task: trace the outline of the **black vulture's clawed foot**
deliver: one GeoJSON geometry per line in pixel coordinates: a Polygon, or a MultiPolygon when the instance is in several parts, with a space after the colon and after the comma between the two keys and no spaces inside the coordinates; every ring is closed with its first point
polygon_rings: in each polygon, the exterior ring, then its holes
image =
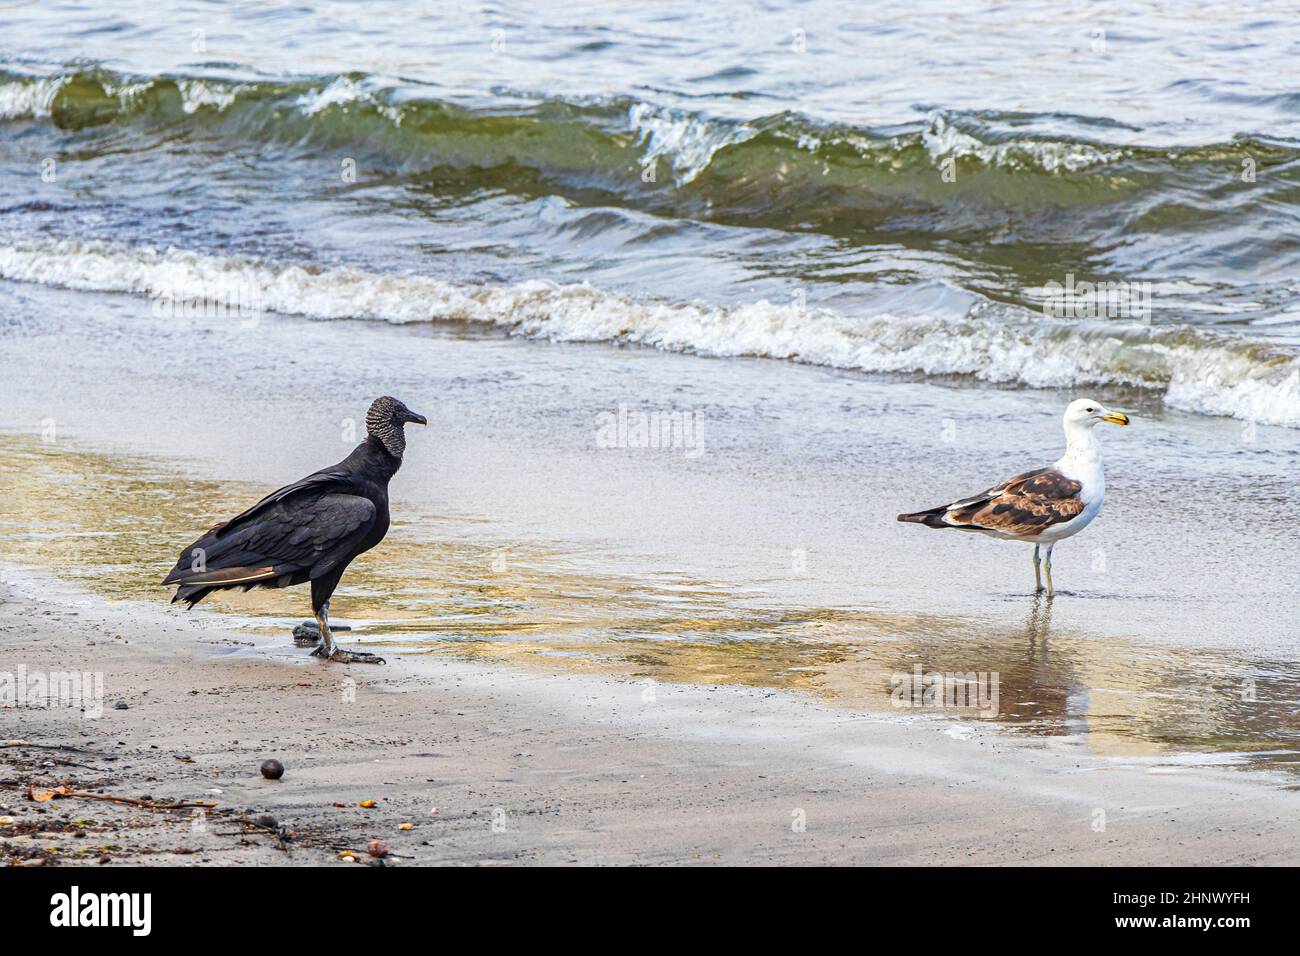
{"type": "Polygon", "coordinates": [[[324,644],[317,647],[311,652],[311,656],[321,657],[328,660],[341,663],[357,663],[386,664],[385,658],[366,652],[349,650],[337,647],[329,655],[325,653],[324,644]]]}

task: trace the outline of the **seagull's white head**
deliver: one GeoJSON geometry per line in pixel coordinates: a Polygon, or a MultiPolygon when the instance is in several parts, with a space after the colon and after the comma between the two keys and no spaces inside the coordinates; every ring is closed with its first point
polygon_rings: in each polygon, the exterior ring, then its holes
{"type": "Polygon", "coordinates": [[[1090,428],[1103,421],[1126,426],[1130,424],[1128,416],[1124,413],[1111,410],[1095,400],[1082,398],[1069,403],[1064,415],[1064,424],[1068,432],[1073,427],[1090,428]]]}

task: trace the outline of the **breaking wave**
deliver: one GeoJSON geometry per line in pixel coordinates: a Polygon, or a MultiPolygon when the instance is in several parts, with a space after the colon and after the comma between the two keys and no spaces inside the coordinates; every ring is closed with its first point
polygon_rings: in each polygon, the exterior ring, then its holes
{"type": "MultiPolygon", "coordinates": [[[[579,100],[520,98],[507,105],[473,108],[434,98],[422,98],[379,78],[354,73],[319,80],[242,82],[211,78],[135,77],[89,67],[43,77],[0,71],[0,122],[44,121],[66,131],[129,123],[181,137],[198,134],[244,143],[268,143],[310,150],[344,149],[404,173],[447,167],[465,170],[510,167],[523,187],[543,176],[626,194],[680,192],[711,207],[752,211],[755,190],[768,217],[834,218],[824,207],[843,206],[856,217],[910,202],[925,205],[972,194],[964,181],[978,174],[1004,174],[1002,186],[980,185],[980,193],[1014,194],[1036,204],[1107,204],[1143,188],[1157,188],[1174,174],[1204,173],[1206,165],[1235,170],[1244,161],[1277,167],[1300,153],[1288,145],[1241,139],[1228,143],[1160,149],[1104,142],[1108,130],[1096,126],[1096,142],[1027,133],[1022,116],[936,111],[925,121],[886,131],[822,122],[789,112],[746,120],[692,113],[627,98],[579,100]],[[938,175],[949,162],[960,177],[946,182],[938,175]]],[[[493,186],[511,184],[496,174],[493,186]]]]}
{"type": "Polygon", "coordinates": [[[159,302],[223,302],[242,312],[253,309],[325,319],[364,319],[391,322],[469,322],[497,327],[518,335],[560,341],[625,343],[712,356],[752,356],[869,372],[971,376],[986,381],[1040,387],[1114,384],[1158,390],[1169,405],[1188,411],[1300,428],[1300,351],[1190,327],[1061,320],[1005,308],[976,308],[961,319],[882,315],[856,316],[763,301],[728,307],[631,299],[581,284],[561,285],[540,281],[501,286],[462,285],[425,277],[230,258],[172,249],[134,248],[66,240],[0,246],[0,278],[72,288],[151,295],[159,302]]]}

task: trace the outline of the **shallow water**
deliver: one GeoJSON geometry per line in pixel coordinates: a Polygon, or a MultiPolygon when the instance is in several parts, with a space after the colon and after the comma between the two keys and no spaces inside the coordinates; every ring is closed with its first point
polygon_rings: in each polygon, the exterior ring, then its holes
{"type": "MultiPolygon", "coordinates": [[[[760,587],[691,580],[678,573],[619,578],[585,555],[535,549],[490,550],[464,538],[460,521],[421,514],[398,522],[383,547],[355,564],[334,604],[370,646],[399,648],[405,655],[442,654],[560,672],[597,672],[643,681],[645,694],[668,693],[659,683],[739,684],[805,692],[842,706],[997,723],[1016,732],[1081,739],[1095,752],[1113,755],[1153,755],[1183,749],[1250,754],[1273,765],[1299,766],[1300,720],[1293,704],[1300,686],[1300,666],[1293,659],[1271,660],[1217,647],[1170,647],[1054,626],[1055,603],[1036,597],[1020,601],[1021,615],[1001,619],[911,613],[877,608],[781,606],[761,596],[760,587]],[[936,673],[978,683],[984,695],[969,691],[949,704],[896,690],[906,680],[936,673]]],[[[158,578],[170,567],[160,542],[181,541],[212,514],[231,512],[258,493],[254,486],[185,479],[162,463],[52,447],[53,443],[4,438],[1,476],[9,493],[0,515],[8,559],[54,569],[113,600],[159,600],[158,578]]],[[[291,624],[305,613],[305,593],[259,591],[215,596],[204,607],[231,615],[235,625],[284,640],[291,624]]]]}

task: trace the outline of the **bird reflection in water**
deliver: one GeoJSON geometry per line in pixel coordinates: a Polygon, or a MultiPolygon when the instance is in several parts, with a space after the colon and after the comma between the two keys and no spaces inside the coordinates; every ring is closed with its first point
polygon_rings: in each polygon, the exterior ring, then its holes
{"type": "Polygon", "coordinates": [[[1041,646],[1042,658],[1045,662],[1048,658],[1048,648],[1047,643],[1050,632],[1052,612],[1052,597],[1044,597],[1041,593],[1034,596],[1026,621],[1026,630],[1029,648],[1032,652],[1036,646],[1041,646]]]}

